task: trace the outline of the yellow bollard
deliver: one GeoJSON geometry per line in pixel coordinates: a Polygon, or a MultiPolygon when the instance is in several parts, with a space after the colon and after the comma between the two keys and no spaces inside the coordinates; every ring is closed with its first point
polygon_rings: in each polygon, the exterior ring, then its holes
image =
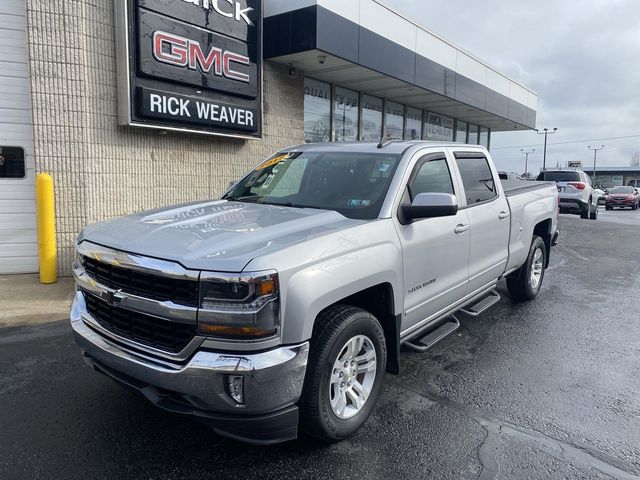
{"type": "Polygon", "coordinates": [[[57,261],[56,247],[55,224],[54,197],[53,179],[50,175],[43,173],[39,173],[36,179],[36,195],[37,217],[39,252],[40,280],[42,284],[48,284],[55,283],[57,279],[56,267],[57,261]]]}

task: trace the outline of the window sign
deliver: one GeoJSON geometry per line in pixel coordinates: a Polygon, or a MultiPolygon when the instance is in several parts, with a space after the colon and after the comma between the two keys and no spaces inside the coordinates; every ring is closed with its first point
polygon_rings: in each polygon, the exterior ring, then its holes
{"type": "Polygon", "coordinates": [[[392,140],[403,140],[404,120],[404,105],[388,101],[386,104],[386,112],[385,139],[392,140]]]}
{"type": "Polygon", "coordinates": [[[364,141],[379,141],[382,136],[383,104],[383,99],[368,95],[362,94],[362,132],[361,139],[364,141]]]}
{"type": "Polygon", "coordinates": [[[331,86],[327,83],[308,78],[305,78],[304,95],[304,139],[305,143],[327,142],[331,140],[330,136],[331,114],[331,86]]]}
{"type": "Polygon", "coordinates": [[[354,141],[358,140],[358,114],[359,96],[358,92],[339,87],[335,87],[334,112],[334,137],[335,141],[354,141]]]}
{"type": "Polygon", "coordinates": [[[19,147],[0,146],[0,178],[25,178],[25,156],[23,148],[19,147]]]}
{"type": "Polygon", "coordinates": [[[116,0],[116,35],[118,66],[119,118],[121,125],[128,125],[250,138],[260,138],[262,134],[262,0],[237,0],[224,2],[185,0],[116,0]]]}
{"type": "Polygon", "coordinates": [[[424,126],[423,139],[427,140],[444,141],[453,142],[454,130],[454,119],[441,115],[429,112],[426,119],[424,126]]]}
{"type": "Polygon", "coordinates": [[[466,143],[467,137],[467,123],[462,121],[457,120],[456,123],[456,134],[455,139],[454,141],[458,143],[466,143]]]}
{"type": "Polygon", "coordinates": [[[421,140],[422,120],[422,111],[418,109],[410,107],[407,107],[406,121],[404,139],[407,140],[421,140]]]}
{"type": "Polygon", "coordinates": [[[479,129],[478,125],[473,124],[469,124],[468,129],[468,139],[467,143],[472,144],[478,144],[478,139],[479,129]]]}

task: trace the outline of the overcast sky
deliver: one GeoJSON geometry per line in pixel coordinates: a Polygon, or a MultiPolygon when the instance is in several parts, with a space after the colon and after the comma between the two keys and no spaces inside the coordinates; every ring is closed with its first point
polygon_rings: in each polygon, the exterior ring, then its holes
{"type": "MultiPolygon", "coordinates": [[[[598,153],[598,165],[629,166],[633,152],[640,152],[640,0],[540,0],[533,2],[497,0],[419,0],[382,0],[392,7],[528,87],[538,94],[537,129],[558,127],[558,132],[549,138],[547,165],[564,164],[568,160],[582,160],[585,165],[593,165],[593,155],[586,147],[605,145],[605,149],[598,153]],[[609,139],[623,136],[636,136],[624,139],[609,139]]],[[[492,136],[492,153],[499,168],[519,172],[524,171],[524,157],[519,150],[524,147],[537,149],[529,158],[530,171],[537,171],[542,164],[542,136],[529,132],[497,133],[492,136]]]]}

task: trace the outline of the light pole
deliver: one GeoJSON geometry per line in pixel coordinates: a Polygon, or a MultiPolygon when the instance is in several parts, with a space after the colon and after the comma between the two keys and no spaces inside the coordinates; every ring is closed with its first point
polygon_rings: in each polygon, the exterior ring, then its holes
{"type": "Polygon", "coordinates": [[[531,151],[526,151],[523,149],[521,149],[521,154],[522,152],[525,156],[525,165],[524,176],[527,177],[528,169],[528,156],[534,152],[535,152],[535,149],[529,150],[531,151]]]}
{"type": "Polygon", "coordinates": [[[594,153],[593,174],[592,183],[595,187],[596,183],[596,168],[597,152],[605,147],[604,145],[601,145],[601,147],[594,147],[588,146],[588,149],[593,151],[594,153]]]}
{"type": "Polygon", "coordinates": [[[543,164],[542,170],[544,171],[546,168],[546,159],[547,141],[547,137],[549,134],[553,134],[557,132],[558,128],[553,128],[552,132],[551,130],[550,132],[548,128],[545,128],[541,131],[537,129],[535,130],[537,134],[544,135],[545,139],[544,140],[543,164]]]}

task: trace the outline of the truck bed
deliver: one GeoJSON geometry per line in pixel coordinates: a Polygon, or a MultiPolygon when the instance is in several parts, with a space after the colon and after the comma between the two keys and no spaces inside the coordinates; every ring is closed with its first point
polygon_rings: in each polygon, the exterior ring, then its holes
{"type": "Polygon", "coordinates": [[[554,185],[554,182],[537,181],[517,180],[501,180],[502,185],[506,196],[509,197],[522,194],[554,185]]]}

